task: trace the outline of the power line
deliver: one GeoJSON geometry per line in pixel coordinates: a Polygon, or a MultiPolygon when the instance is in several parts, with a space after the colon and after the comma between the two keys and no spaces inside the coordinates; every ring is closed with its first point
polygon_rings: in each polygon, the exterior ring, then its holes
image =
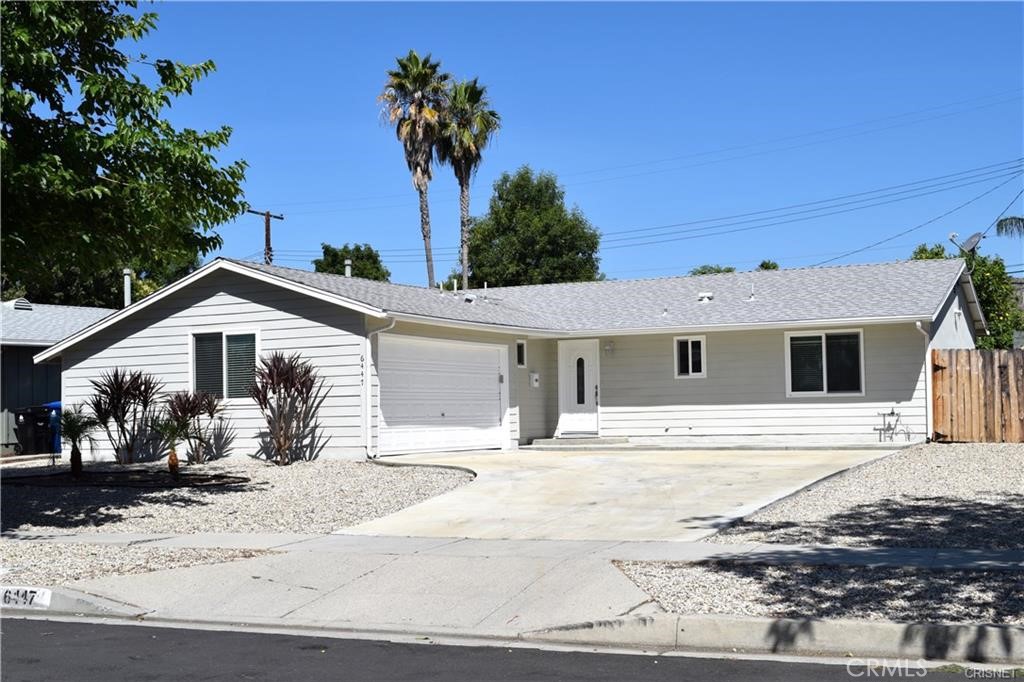
{"type": "MultiPolygon", "coordinates": [[[[609,250],[667,243],[707,237],[711,237],[762,229],[812,220],[835,215],[839,215],[916,198],[985,182],[985,180],[977,180],[952,187],[923,193],[914,196],[898,198],[867,205],[855,207],[808,216],[777,221],[756,225],[723,230],[717,229],[728,225],[720,225],[709,228],[697,228],[707,230],[717,230],[682,236],[671,237],[664,239],[654,239],[642,242],[619,244],[612,245],[603,250],[609,250]]],[[[998,185],[1001,186],[1013,179],[1021,176],[1020,172],[1011,175],[1007,181],[998,185]]]]}
{"type": "MultiPolygon", "coordinates": [[[[1014,97],[986,103],[975,107],[853,133],[835,138],[812,141],[794,146],[765,150],[751,154],[710,161],[688,166],[657,170],[635,175],[630,175],[564,184],[570,186],[610,181],[696,167],[809,146],[917,124],[970,112],[1019,100],[1022,87],[908,112],[766,140],[660,159],[565,173],[562,178],[658,164],[687,159],[709,156],[834,132],[935,111],[973,102],[977,102],[1014,93],[1019,93],[1014,97]]],[[[278,202],[282,206],[315,205],[367,201],[375,201],[407,197],[407,193],[296,202],[278,202]]],[[[310,212],[293,212],[292,215],[307,215],[352,210],[374,210],[405,207],[415,205],[410,203],[372,207],[359,207],[310,212]]],[[[454,194],[455,190],[442,190],[434,194],[454,194]]]]}
{"type": "MultiPolygon", "coordinates": [[[[566,186],[575,186],[595,184],[639,177],[644,177],[661,173],[684,170],[733,161],[746,159],[782,151],[787,151],[857,137],[871,133],[880,132],[913,124],[946,117],[965,112],[953,112],[918,121],[896,124],[880,128],[867,130],[828,139],[816,140],[796,145],[765,150],[692,164],[663,169],[597,179],[589,181],[570,183],[565,183],[566,186]]],[[[979,109],[996,104],[1016,101],[1016,98],[975,108],[979,109]]]]}
{"type": "MultiPolygon", "coordinates": [[[[638,167],[707,156],[732,151],[738,151],[755,147],[859,127],[865,125],[907,117],[969,103],[999,97],[1013,93],[1018,93],[1017,97],[990,103],[951,114],[966,113],[977,109],[1018,100],[1023,88],[1016,88],[967,99],[908,112],[827,128],[756,142],[659,159],[562,174],[565,177],[638,167]]],[[[932,119],[922,119],[915,122],[923,122],[932,119]]]]}
{"type": "Polygon", "coordinates": [[[839,260],[858,253],[865,251],[936,222],[996,191],[1021,175],[1019,174],[1006,180],[965,202],[947,211],[942,214],[920,224],[881,240],[875,242],[867,246],[849,251],[841,255],[814,264],[815,267],[839,260]]]}
{"type": "Polygon", "coordinates": [[[1005,215],[1014,204],[1024,193],[1024,189],[1022,189],[989,225],[983,232],[982,234],[983,238],[1005,215]]]}
{"type": "MultiPolygon", "coordinates": [[[[774,213],[823,204],[830,204],[841,200],[881,193],[967,175],[978,174],[977,177],[991,173],[998,173],[1019,169],[1024,158],[1022,157],[1010,160],[957,172],[890,186],[832,197],[818,200],[787,205],[779,207],[718,217],[647,227],[607,231],[602,231],[602,237],[609,235],[654,231],[699,224],[774,213]]],[[[958,180],[949,180],[950,183],[958,180]]]]}
{"type": "MultiPolygon", "coordinates": [[[[743,213],[676,223],[603,232],[602,236],[633,234],[638,236],[603,238],[602,250],[610,250],[664,243],[692,238],[752,230],[800,222],[872,208],[957,189],[1018,174],[1022,169],[1023,157],[1006,161],[910,182],[822,199],[743,213]],[[659,238],[688,233],[701,233],[685,237],[659,238]],[[728,222],[724,221],[752,216],[764,217],[728,222]],[[791,210],[811,206],[816,208],[797,211],[791,210]],[[747,225],[741,229],[722,229],[747,225]],[[838,204],[842,199],[855,199],[838,204]],[[704,225],[700,227],[675,228],[704,225]],[[652,234],[639,233],[658,231],[652,234]]],[[[381,256],[390,256],[389,262],[419,262],[422,247],[380,249],[381,256]],[[407,256],[410,260],[395,260],[407,256]]],[[[294,256],[305,255],[320,257],[321,252],[312,250],[289,250],[280,253],[294,256]]],[[[435,247],[435,251],[445,256],[458,252],[458,246],[435,247]]]]}

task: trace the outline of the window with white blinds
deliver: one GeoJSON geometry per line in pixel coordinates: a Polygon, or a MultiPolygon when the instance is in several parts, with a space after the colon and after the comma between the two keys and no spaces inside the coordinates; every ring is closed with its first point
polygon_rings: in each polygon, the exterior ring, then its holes
{"type": "Polygon", "coordinates": [[[245,398],[253,381],[257,354],[256,333],[227,333],[217,332],[193,335],[193,385],[196,392],[206,392],[221,398],[245,398]]]}

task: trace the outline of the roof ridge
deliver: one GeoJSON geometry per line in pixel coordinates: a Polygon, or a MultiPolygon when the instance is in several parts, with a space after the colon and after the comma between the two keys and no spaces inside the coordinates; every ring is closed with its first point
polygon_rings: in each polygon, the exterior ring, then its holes
{"type": "Polygon", "coordinates": [[[231,262],[248,267],[259,270],[269,266],[273,268],[280,269],[333,278],[339,278],[345,280],[357,280],[377,285],[402,287],[429,292],[434,291],[430,287],[396,282],[376,280],[354,276],[346,276],[335,273],[321,272],[288,266],[279,265],[272,263],[268,264],[258,263],[225,257],[218,257],[217,259],[231,262]]]}
{"type": "Polygon", "coordinates": [[[751,270],[711,273],[707,273],[696,275],[683,274],[679,275],[668,275],[657,277],[594,280],[572,282],[562,282],[520,285],[511,285],[499,287],[490,287],[489,290],[494,291],[572,285],[597,285],[613,282],[622,283],[651,282],[686,279],[707,278],[726,276],[737,276],[747,274],[769,275],[775,273],[815,270],[835,270],[874,267],[878,267],[935,261],[947,262],[954,261],[963,261],[958,257],[937,259],[915,259],[911,258],[871,263],[855,263],[824,266],[818,265],[804,266],[789,268],[780,268],[776,270],[751,270]]]}

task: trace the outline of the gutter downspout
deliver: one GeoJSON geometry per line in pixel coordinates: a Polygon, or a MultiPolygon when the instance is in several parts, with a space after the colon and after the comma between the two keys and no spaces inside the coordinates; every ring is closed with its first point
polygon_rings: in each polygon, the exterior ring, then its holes
{"type": "Polygon", "coordinates": [[[926,388],[925,416],[926,424],[926,442],[931,442],[933,433],[932,414],[932,370],[930,354],[930,348],[931,340],[929,332],[924,329],[921,320],[914,323],[916,328],[924,337],[925,347],[924,367],[926,388]]]}
{"type": "Polygon", "coordinates": [[[364,377],[364,394],[363,399],[365,407],[364,412],[365,451],[367,459],[376,459],[379,455],[372,449],[372,418],[371,409],[372,403],[371,374],[372,350],[372,341],[374,337],[395,327],[397,320],[392,317],[388,324],[380,328],[368,331],[365,337],[363,369],[364,377]]]}

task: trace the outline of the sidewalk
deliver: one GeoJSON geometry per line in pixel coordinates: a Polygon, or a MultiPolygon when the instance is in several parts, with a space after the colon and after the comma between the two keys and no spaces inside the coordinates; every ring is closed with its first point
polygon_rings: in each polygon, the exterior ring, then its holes
{"type": "MultiPolygon", "coordinates": [[[[695,542],[630,542],[538,540],[489,540],[355,535],[237,534],[68,534],[47,535],[5,534],[6,542],[88,543],[126,546],[265,549],[272,552],[252,559],[80,581],[55,591],[52,612],[220,627],[256,626],[266,628],[411,635],[415,636],[563,642],[642,648],[713,648],[821,653],[844,643],[840,621],[795,621],[667,614],[612,564],[613,559],[688,561],[715,559],[751,562],[833,564],[979,570],[1024,569],[1023,551],[988,552],[927,549],[851,548],[822,546],[730,545],[695,542]]],[[[988,633],[989,626],[916,626],[853,621],[844,628],[856,627],[864,655],[922,655],[937,642],[1024,641],[1024,627],[988,633]]],[[[1000,649],[988,660],[1004,660],[1007,654],[1000,649]]],[[[16,572],[3,580],[17,585],[16,572]]]]}
{"type": "Polygon", "coordinates": [[[3,540],[83,544],[146,545],[150,547],[256,549],[292,552],[392,555],[433,555],[471,558],[516,557],[642,561],[677,561],[686,562],[716,560],[779,564],[802,564],[880,567],[909,567],[927,569],[995,570],[1024,570],[1024,550],[854,547],[760,543],[725,544],[721,543],[666,541],[506,540],[455,538],[380,536],[348,534],[317,535],[265,533],[259,534],[207,533],[181,535],[130,533],[49,534],[5,533],[3,540]]]}

